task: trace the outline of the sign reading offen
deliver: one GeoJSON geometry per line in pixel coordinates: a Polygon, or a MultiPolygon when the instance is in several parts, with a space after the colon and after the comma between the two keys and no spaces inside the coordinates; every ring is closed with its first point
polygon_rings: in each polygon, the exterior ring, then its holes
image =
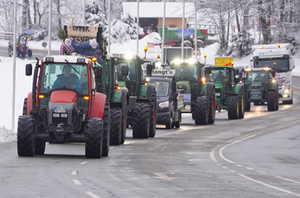
{"type": "Polygon", "coordinates": [[[90,26],[91,27],[83,26],[67,26],[68,37],[72,37],[82,42],[91,40],[92,39],[96,39],[97,41],[97,37],[98,27],[90,26]]]}

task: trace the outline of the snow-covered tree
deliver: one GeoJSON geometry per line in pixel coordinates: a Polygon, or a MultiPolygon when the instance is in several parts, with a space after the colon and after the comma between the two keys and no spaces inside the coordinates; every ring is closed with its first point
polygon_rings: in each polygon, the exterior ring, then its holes
{"type": "Polygon", "coordinates": [[[86,7],[86,20],[87,24],[91,26],[93,25],[98,27],[102,27],[103,32],[105,31],[108,25],[108,23],[105,15],[100,6],[94,2],[91,4],[87,4],[86,7]]]}

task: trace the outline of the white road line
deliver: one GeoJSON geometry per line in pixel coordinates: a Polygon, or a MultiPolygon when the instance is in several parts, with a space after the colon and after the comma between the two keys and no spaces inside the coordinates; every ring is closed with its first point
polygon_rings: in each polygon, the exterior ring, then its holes
{"type": "Polygon", "coordinates": [[[80,181],[77,179],[72,179],[72,181],[73,181],[75,185],[82,185],[80,181]]]}
{"type": "Polygon", "coordinates": [[[242,174],[238,174],[239,176],[244,177],[244,178],[249,180],[260,184],[274,189],[280,191],[290,194],[294,195],[295,196],[300,197],[300,194],[294,193],[290,191],[280,188],[279,188],[275,186],[270,185],[268,184],[254,179],[246,176],[242,174]]]}
{"type": "Polygon", "coordinates": [[[72,170],[71,175],[76,176],[78,172],[79,171],[73,171],[72,170]]]}
{"type": "Polygon", "coordinates": [[[84,192],[94,198],[101,198],[101,197],[89,191],[86,191],[84,192]]]}
{"type": "Polygon", "coordinates": [[[218,162],[215,157],[214,154],[214,150],[215,152],[216,147],[212,149],[210,153],[210,157],[214,162],[218,163],[218,162]]]}
{"type": "Polygon", "coordinates": [[[84,165],[88,162],[86,161],[85,161],[80,164],[80,165],[84,165]]]}
{"type": "Polygon", "coordinates": [[[278,176],[275,177],[281,179],[295,183],[300,184],[300,182],[290,179],[278,176]]]}

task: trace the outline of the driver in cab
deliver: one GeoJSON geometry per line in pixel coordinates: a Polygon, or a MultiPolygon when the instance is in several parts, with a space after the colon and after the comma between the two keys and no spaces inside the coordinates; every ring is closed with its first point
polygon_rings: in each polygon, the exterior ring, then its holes
{"type": "Polygon", "coordinates": [[[71,67],[67,65],[66,64],[63,68],[63,74],[57,75],[57,78],[54,83],[52,87],[53,90],[63,88],[69,89],[73,89],[77,91],[78,92],[80,92],[81,88],[81,84],[77,76],[77,75],[71,73],[71,67]]]}

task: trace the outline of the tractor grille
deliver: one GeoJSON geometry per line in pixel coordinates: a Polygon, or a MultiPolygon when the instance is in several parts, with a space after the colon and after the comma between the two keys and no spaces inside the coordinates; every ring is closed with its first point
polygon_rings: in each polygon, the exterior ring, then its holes
{"type": "Polygon", "coordinates": [[[51,123],[56,125],[61,123],[68,124],[68,116],[65,116],[69,114],[64,113],[63,114],[59,113],[53,113],[52,121],[53,122],[51,123]]]}
{"type": "Polygon", "coordinates": [[[221,89],[215,89],[215,94],[216,98],[221,98],[221,89]]]}

